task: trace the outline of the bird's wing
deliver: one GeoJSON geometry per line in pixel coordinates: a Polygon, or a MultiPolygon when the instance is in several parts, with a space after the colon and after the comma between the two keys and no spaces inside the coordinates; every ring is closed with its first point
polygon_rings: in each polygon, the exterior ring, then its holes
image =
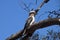
{"type": "Polygon", "coordinates": [[[29,17],[26,22],[23,30],[23,36],[25,34],[26,30],[26,28],[27,30],[30,24],[33,19],[32,17],[29,17]]]}
{"type": "Polygon", "coordinates": [[[27,25],[28,27],[33,19],[32,17],[29,17],[26,22],[26,27],[27,25]]]}
{"type": "Polygon", "coordinates": [[[28,27],[33,19],[32,17],[29,17],[26,22],[25,25],[24,29],[25,27],[25,29],[28,28],[28,27]]]}

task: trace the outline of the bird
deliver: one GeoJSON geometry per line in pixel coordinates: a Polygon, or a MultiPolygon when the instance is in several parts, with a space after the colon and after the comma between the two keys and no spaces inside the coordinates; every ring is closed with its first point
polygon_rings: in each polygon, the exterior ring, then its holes
{"type": "Polygon", "coordinates": [[[29,29],[32,24],[34,24],[35,20],[35,16],[36,14],[35,10],[31,10],[33,11],[30,11],[28,19],[26,21],[23,31],[23,35],[25,35],[26,30],[29,29]]]}

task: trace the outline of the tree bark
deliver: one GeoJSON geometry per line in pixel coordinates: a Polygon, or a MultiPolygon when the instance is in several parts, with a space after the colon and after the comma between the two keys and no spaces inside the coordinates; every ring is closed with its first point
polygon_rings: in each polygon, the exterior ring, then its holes
{"type": "MultiPolygon", "coordinates": [[[[26,40],[30,37],[31,37],[34,32],[38,29],[44,28],[52,25],[60,25],[60,18],[53,18],[51,19],[47,19],[34,24],[29,27],[31,28],[27,29],[27,30],[25,34],[27,35],[21,39],[26,40]]],[[[12,36],[11,35],[8,39],[7,37],[7,40],[16,40],[16,39],[21,37],[23,32],[23,30],[21,30],[21,31],[17,33],[12,36]]]]}

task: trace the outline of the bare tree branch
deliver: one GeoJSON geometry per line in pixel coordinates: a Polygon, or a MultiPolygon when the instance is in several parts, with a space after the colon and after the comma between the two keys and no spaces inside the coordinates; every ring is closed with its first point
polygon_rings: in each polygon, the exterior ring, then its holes
{"type": "MultiPolygon", "coordinates": [[[[30,26],[29,30],[28,28],[25,34],[28,34],[21,40],[28,40],[29,36],[30,38],[34,32],[38,29],[44,28],[52,25],[60,25],[60,18],[54,18],[50,19],[47,19],[34,24],[30,26]]],[[[21,37],[23,32],[23,30],[21,30],[21,31],[13,35],[6,39],[9,40],[16,40],[16,39],[21,37]]]]}

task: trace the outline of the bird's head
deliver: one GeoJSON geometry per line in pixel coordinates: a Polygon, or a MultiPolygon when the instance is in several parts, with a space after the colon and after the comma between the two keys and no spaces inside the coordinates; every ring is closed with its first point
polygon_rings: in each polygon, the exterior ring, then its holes
{"type": "Polygon", "coordinates": [[[30,10],[29,16],[35,16],[36,14],[36,13],[33,9],[31,12],[30,10]]]}

